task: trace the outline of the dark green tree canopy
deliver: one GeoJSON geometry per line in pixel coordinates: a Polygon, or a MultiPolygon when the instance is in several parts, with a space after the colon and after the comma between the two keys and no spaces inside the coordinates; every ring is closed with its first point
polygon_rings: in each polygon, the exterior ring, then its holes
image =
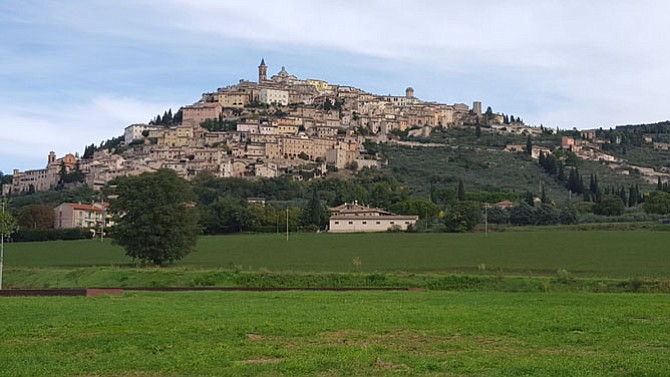
{"type": "Polygon", "coordinates": [[[649,194],[648,198],[644,201],[644,208],[645,212],[665,215],[670,213],[670,194],[662,191],[656,191],[649,194]]]}
{"type": "Polygon", "coordinates": [[[55,222],[55,214],[54,210],[51,206],[39,204],[31,204],[20,208],[17,218],[18,223],[22,228],[33,229],[47,229],[54,228],[55,222]]]}
{"type": "Polygon", "coordinates": [[[180,260],[194,249],[197,236],[200,230],[198,223],[198,212],[195,207],[196,198],[189,183],[171,170],[162,169],[154,173],[147,173],[137,176],[120,178],[115,192],[119,197],[111,203],[111,209],[119,215],[113,234],[114,241],[125,248],[126,254],[130,257],[160,265],[180,260]]]}
{"type": "Polygon", "coordinates": [[[617,216],[623,214],[624,210],[624,206],[623,202],[619,196],[615,195],[604,195],[600,201],[595,204],[594,209],[594,213],[599,215],[612,216],[617,216]]]}

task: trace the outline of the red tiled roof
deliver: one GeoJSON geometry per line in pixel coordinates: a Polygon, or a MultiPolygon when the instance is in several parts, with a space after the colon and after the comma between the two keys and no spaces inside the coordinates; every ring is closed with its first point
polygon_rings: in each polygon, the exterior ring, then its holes
{"type": "Polygon", "coordinates": [[[103,210],[102,208],[91,205],[82,204],[74,203],[63,203],[63,205],[66,205],[76,210],[82,210],[96,212],[102,212],[103,210]]]}

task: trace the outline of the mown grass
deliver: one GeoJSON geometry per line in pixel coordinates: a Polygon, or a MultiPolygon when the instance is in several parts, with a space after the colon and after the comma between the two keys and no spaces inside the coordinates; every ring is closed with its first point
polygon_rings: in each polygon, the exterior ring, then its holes
{"type": "MultiPolygon", "coordinates": [[[[561,268],[578,277],[610,277],[614,278],[655,277],[667,277],[670,270],[670,252],[667,246],[670,236],[668,232],[641,231],[629,232],[595,231],[584,232],[553,230],[551,231],[454,234],[292,234],[288,241],[276,234],[201,237],[196,251],[174,265],[181,268],[210,269],[222,268],[227,270],[273,272],[289,271],[296,272],[432,273],[514,274],[552,276],[561,268]]],[[[138,266],[132,260],[124,256],[123,250],[107,241],[85,240],[6,245],[6,268],[65,269],[108,266],[138,266]]]]}
{"type": "Polygon", "coordinates": [[[536,294],[439,292],[230,292],[150,293],[126,292],[123,296],[90,298],[0,298],[0,362],[3,376],[321,376],[439,375],[446,376],[664,376],[670,368],[670,303],[665,295],[536,294]]]}

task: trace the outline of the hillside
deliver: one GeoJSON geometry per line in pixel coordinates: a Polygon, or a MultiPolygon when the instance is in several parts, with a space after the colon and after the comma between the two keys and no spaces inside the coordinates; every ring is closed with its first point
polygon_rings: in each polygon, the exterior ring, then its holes
{"type": "MultiPolygon", "coordinates": [[[[475,137],[474,126],[433,131],[428,138],[413,138],[414,145],[385,145],[381,147],[381,154],[389,160],[386,168],[401,182],[410,189],[415,196],[428,198],[431,186],[455,188],[461,179],[468,191],[509,191],[521,194],[528,190],[539,196],[540,185],[543,185],[549,197],[556,202],[562,202],[568,199],[569,195],[567,188],[553,176],[547,174],[540,166],[537,161],[524,154],[505,151],[505,146],[509,144],[523,144],[526,140],[525,136],[483,133],[479,139],[475,137]]],[[[638,184],[643,192],[653,190],[655,186],[636,175],[624,175],[609,167],[604,163],[579,159],[577,164],[582,175],[587,178],[592,174],[597,175],[601,186],[627,187],[638,184]]],[[[554,148],[560,145],[561,135],[546,134],[533,139],[535,145],[554,148]]]]}

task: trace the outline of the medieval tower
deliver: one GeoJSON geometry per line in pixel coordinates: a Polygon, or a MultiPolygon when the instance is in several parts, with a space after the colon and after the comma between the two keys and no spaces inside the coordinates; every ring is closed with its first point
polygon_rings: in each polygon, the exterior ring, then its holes
{"type": "Polygon", "coordinates": [[[258,83],[260,84],[267,80],[267,67],[265,63],[263,58],[258,68],[258,83]]]}

